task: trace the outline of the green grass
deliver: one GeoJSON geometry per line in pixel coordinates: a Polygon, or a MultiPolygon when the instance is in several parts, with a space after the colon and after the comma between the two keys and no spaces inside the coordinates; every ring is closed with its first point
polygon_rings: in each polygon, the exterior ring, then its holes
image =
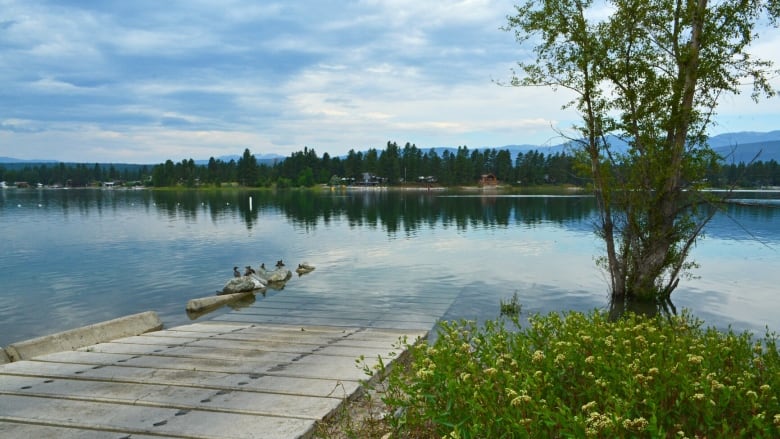
{"type": "Polygon", "coordinates": [[[503,316],[516,317],[520,314],[522,307],[520,303],[516,290],[511,299],[506,301],[502,299],[500,301],[500,315],[503,316]]]}
{"type": "Polygon", "coordinates": [[[408,367],[394,367],[390,372],[384,400],[390,413],[404,413],[390,419],[395,437],[436,438],[544,438],[567,437],[632,438],[761,438],[780,437],[780,360],[775,333],[756,340],[751,334],[705,328],[686,312],[671,318],[629,315],[614,323],[600,313],[595,311],[589,314],[571,313],[532,316],[524,327],[507,328],[501,321],[491,321],[480,327],[468,321],[442,323],[435,343],[411,345],[408,367]]]}

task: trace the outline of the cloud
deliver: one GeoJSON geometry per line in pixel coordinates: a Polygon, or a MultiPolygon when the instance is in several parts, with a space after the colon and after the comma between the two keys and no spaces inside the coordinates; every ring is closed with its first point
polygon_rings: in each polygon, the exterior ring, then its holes
{"type": "MultiPolygon", "coordinates": [[[[575,113],[559,108],[571,97],[562,91],[498,87],[493,79],[507,79],[521,52],[511,33],[499,31],[515,2],[508,0],[364,0],[352,2],[256,2],[233,0],[218,3],[194,0],[111,2],[84,2],[3,0],[0,24],[0,98],[4,103],[0,155],[94,162],[123,160],[155,163],[189,154],[195,159],[241,153],[245,147],[259,153],[289,154],[308,146],[336,156],[352,148],[383,147],[388,140],[415,143],[419,146],[500,146],[508,144],[548,142],[577,119],[575,113]]],[[[741,97],[720,108],[724,127],[748,126],[758,130],[776,127],[777,101],[748,106],[741,97]]],[[[778,32],[763,33],[755,50],[773,57],[778,32]]]]}

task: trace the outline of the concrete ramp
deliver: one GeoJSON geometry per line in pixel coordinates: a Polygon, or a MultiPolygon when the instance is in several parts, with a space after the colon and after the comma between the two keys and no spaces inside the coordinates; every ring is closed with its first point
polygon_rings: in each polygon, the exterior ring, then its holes
{"type": "Polygon", "coordinates": [[[361,389],[361,381],[369,378],[355,362],[363,354],[369,367],[375,365],[379,355],[386,361],[401,353],[398,340],[405,338],[410,342],[426,336],[427,330],[226,322],[214,321],[194,324],[127,337],[70,350],[49,353],[0,365],[0,437],[115,438],[173,437],[180,438],[294,438],[310,436],[318,420],[325,418],[361,389]]]}

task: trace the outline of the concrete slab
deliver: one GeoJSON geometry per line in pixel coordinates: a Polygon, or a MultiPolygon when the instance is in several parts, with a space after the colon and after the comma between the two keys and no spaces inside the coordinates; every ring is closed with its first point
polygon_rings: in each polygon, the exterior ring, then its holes
{"type": "Polygon", "coordinates": [[[52,379],[77,379],[129,383],[187,386],[217,389],[249,390],[323,397],[352,395],[359,387],[359,380],[344,380],[339,382],[329,379],[320,379],[289,377],[259,373],[229,373],[191,370],[185,369],[162,369],[158,370],[145,367],[111,366],[99,366],[80,364],[53,363],[32,361],[22,361],[8,364],[0,370],[0,377],[15,376],[37,377],[43,380],[52,379]]]}
{"type": "Polygon", "coordinates": [[[157,314],[151,310],[146,312],[132,315],[111,320],[29,340],[11,344],[5,350],[12,362],[56,352],[76,349],[102,342],[161,329],[163,325],[157,314]]]}
{"type": "Polygon", "coordinates": [[[196,387],[129,383],[69,379],[45,380],[35,377],[4,376],[0,383],[0,393],[5,395],[34,396],[44,398],[64,398],[76,400],[150,406],[160,406],[185,410],[213,410],[256,415],[283,416],[316,420],[328,415],[340,405],[341,399],[337,397],[319,397],[251,391],[246,389],[240,390],[197,388],[196,387]]]}
{"type": "MultiPolygon", "coordinates": [[[[28,424],[24,423],[6,422],[0,420],[0,437],[7,438],[25,438],[48,439],[93,439],[120,438],[124,435],[111,431],[99,431],[55,426],[28,424]]],[[[149,439],[172,438],[175,436],[159,435],[155,434],[154,436],[133,434],[132,439],[149,439]]]]}
{"type": "Polygon", "coordinates": [[[282,353],[263,353],[265,356],[254,358],[193,358],[183,357],[175,358],[160,356],[132,355],[92,352],[61,352],[38,357],[38,361],[50,361],[60,363],[83,363],[95,365],[119,365],[160,369],[186,369],[230,373],[261,373],[283,363],[288,363],[298,356],[298,354],[282,353]]]}
{"type": "Polygon", "coordinates": [[[302,437],[310,432],[314,424],[312,420],[285,417],[263,416],[198,410],[191,411],[161,407],[149,407],[98,402],[92,402],[31,397],[14,395],[4,395],[0,400],[0,420],[7,422],[22,422],[53,425],[72,428],[105,430],[130,434],[169,435],[178,437],[237,438],[274,438],[285,439],[302,437]]]}

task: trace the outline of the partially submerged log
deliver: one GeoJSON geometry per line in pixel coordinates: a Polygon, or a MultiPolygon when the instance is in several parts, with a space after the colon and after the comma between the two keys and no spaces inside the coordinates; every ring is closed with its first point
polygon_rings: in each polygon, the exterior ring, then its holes
{"type": "Polygon", "coordinates": [[[244,298],[254,294],[253,292],[249,291],[250,292],[245,292],[229,294],[193,299],[189,300],[186,306],[186,311],[189,313],[200,313],[208,310],[212,310],[224,305],[244,298]]]}

